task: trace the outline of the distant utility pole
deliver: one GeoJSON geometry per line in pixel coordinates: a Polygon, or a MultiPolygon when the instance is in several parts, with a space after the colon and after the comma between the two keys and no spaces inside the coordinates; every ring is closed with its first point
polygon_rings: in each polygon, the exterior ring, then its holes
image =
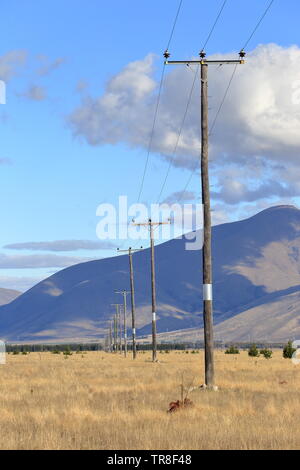
{"type": "Polygon", "coordinates": [[[133,359],[136,359],[136,335],[135,314],[135,299],[134,282],[133,261],[132,257],[134,252],[141,251],[142,247],[139,249],[132,249],[131,247],[127,250],[122,250],[118,249],[119,252],[128,252],[129,258],[130,278],[131,300],[132,323],[132,345],[133,359]]]}
{"type": "Polygon", "coordinates": [[[118,332],[119,334],[119,350],[121,354],[122,352],[122,331],[120,317],[120,310],[121,304],[110,304],[116,308],[116,344],[116,351],[118,348],[117,344],[118,332]]]}
{"type": "Polygon", "coordinates": [[[114,336],[113,351],[116,352],[117,350],[117,318],[115,313],[114,318],[114,336]]]}
{"type": "Polygon", "coordinates": [[[166,222],[153,222],[151,218],[145,223],[133,223],[134,226],[148,226],[150,231],[151,253],[151,280],[152,302],[152,361],[156,363],[157,357],[157,341],[156,312],[156,295],[155,272],[155,268],[154,245],[154,232],[153,227],[168,224],[170,223],[170,221],[166,222]]]}
{"type": "Polygon", "coordinates": [[[127,314],[127,295],[131,292],[124,290],[119,291],[115,290],[115,293],[123,295],[123,311],[124,315],[123,318],[124,324],[123,322],[124,332],[124,356],[127,357],[127,324],[126,320],[127,314]]]}
{"type": "Polygon", "coordinates": [[[213,353],[214,349],[213,336],[213,320],[212,297],[212,272],[211,249],[211,220],[210,197],[208,162],[208,146],[209,136],[208,113],[208,65],[211,64],[244,64],[245,51],[240,51],[240,60],[205,60],[206,54],[203,50],[200,53],[200,60],[174,61],[169,61],[170,54],[167,49],[164,54],[166,65],[171,64],[182,64],[186,65],[193,64],[201,65],[201,172],[202,194],[202,201],[204,216],[204,242],[202,251],[203,261],[203,307],[204,329],[205,357],[205,383],[209,389],[214,387],[214,360],[213,353]]]}
{"type": "Polygon", "coordinates": [[[113,345],[112,340],[112,321],[110,321],[109,332],[109,351],[112,352],[112,343],[113,345]]]}

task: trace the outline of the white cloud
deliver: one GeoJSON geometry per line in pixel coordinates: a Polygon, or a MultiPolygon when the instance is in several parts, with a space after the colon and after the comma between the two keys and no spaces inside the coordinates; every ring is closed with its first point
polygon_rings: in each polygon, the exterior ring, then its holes
{"type": "MultiPolygon", "coordinates": [[[[299,194],[300,186],[293,175],[297,170],[300,153],[300,103],[296,98],[300,75],[300,49],[296,45],[286,48],[273,44],[258,46],[247,58],[245,65],[239,65],[228,96],[213,132],[210,144],[210,154],[212,161],[212,176],[217,175],[229,166],[245,170],[241,178],[231,182],[227,179],[219,180],[218,198],[233,203],[267,197],[288,197],[299,194]]],[[[154,79],[154,55],[149,55],[143,60],[131,63],[108,82],[105,92],[101,97],[83,100],[81,104],[68,118],[75,135],[85,139],[92,145],[114,144],[125,142],[130,146],[148,148],[158,89],[158,84],[154,79]]],[[[194,75],[185,67],[172,67],[166,77],[153,140],[152,150],[166,160],[172,155],[194,75]]],[[[173,164],[180,168],[194,168],[200,152],[199,101],[199,85],[197,81],[194,96],[187,116],[186,123],[173,164]]],[[[211,66],[209,70],[210,120],[212,121],[223,96],[233,69],[227,65],[222,67],[211,66]]],[[[212,55],[212,58],[233,58],[235,54],[212,55]]]]}

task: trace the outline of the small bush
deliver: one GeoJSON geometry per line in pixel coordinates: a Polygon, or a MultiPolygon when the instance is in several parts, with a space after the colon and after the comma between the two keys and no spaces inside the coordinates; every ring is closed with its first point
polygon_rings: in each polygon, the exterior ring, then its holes
{"type": "Polygon", "coordinates": [[[13,353],[13,355],[18,355],[19,353],[19,351],[18,350],[14,350],[13,353]]]}
{"type": "Polygon", "coordinates": [[[248,355],[251,357],[258,357],[259,355],[259,350],[257,348],[256,344],[254,344],[249,348],[248,353],[248,355]]]}
{"type": "Polygon", "coordinates": [[[270,359],[271,358],[273,353],[272,350],[265,348],[261,350],[260,349],[260,354],[264,356],[266,359],[270,359]]]}
{"type": "Polygon", "coordinates": [[[56,349],[52,351],[52,354],[60,354],[60,351],[57,349],[56,349]]]}
{"type": "Polygon", "coordinates": [[[71,356],[72,354],[70,347],[68,346],[63,353],[65,357],[66,356],[71,356]]]}
{"type": "Polygon", "coordinates": [[[226,348],[225,354],[240,354],[240,352],[238,348],[232,345],[233,346],[230,346],[227,350],[226,348]]]}
{"type": "Polygon", "coordinates": [[[283,350],[283,357],[286,358],[290,359],[292,358],[294,353],[296,350],[292,345],[292,341],[289,341],[285,346],[283,350]]]}

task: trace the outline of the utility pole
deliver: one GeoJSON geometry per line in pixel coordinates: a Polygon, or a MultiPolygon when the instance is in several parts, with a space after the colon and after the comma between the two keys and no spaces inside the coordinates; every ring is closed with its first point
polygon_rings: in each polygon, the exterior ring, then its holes
{"type": "Polygon", "coordinates": [[[112,343],[113,345],[112,338],[112,330],[113,326],[112,325],[112,321],[110,321],[109,332],[109,351],[112,352],[112,343]]]}
{"type": "Polygon", "coordinates": [[[123,319],[124,321],[123,325],[124,329],[124,356],[127,357],[127,324],[126,320],[127,314],[127,296],[130,292],[125,290],[119,291],[116,290],[115,293],[123,295],[123,311],[124,315],[123,319]]]}
{"type": "Polygon", "coordinates": [[[156,312],[156,294],[155,273],[155,269],[154,236],[154,232],[153,227],[168,224],[170,223],[170,221],[166,222],[153,222],[151,218],[145,223],[133,223],[134,226],[148,226],[150,232],[151,254],[151,281],[152,303],[152,361],[156,363],[157,357],[157,341],[156,312]]]}
{"type": "Polygon", "coordinates": [[[169,61],[170,54],[167,49],[164,54],[166,65],[171,64],[183,64],[185,65],[196,64],[201,66],[201,179],[204,232],[204,242],[202,251],[203,277],[203,309],[204,331],[205,357],[205,384],[211,390],[214,386],[214,356],[213,327],[212,288],[212,268],[211,245],[211,219],[210,196],[208,161],[209,133],[208,116],[208,64],[220,65],[227,64],[244,64],[245,51],[241,50],[239,60],[207,60],[203,49],[200,53],[200,60],[176,61],[169,61]]]}
{"type": "Polygon", "coordinates": [[[135,299],[134,282],[133,261],[133,253],[139,251],[141,251],[142,247],[139,249],[132,249],[131,247],[127,250],[122,250],[118,249],[119,252],[128,252],[129,258],[130,278],[131,300],[132,325],[132,347],[133,359],[136,359],[136,335],[135,314],[135,299]]]}
{"type": "Polygon", "coordinates": [[[116,352],[118,349],[118,343],[117,345],[118,334],[119,332],[119,350],[121,354],[122,352],[122,332],[120,318],[120,311],[119,311],[121,304],[110,304],[116,308],[115,323],[115,338],[116,352]]]}

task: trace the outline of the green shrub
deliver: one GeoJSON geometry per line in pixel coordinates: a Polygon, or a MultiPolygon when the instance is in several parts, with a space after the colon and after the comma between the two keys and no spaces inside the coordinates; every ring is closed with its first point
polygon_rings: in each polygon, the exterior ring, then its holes
{"type": "Polygon", "coordinates": [[[52,354],[60,354],[60,351],[57,349],[56,349],[52,351],[52,354]]]}
{"type": "Polygon", "coordinates": [[[296,350],[292,345],[292,341],[289,341],[285,346],[283,350],[283,357],[291,359],[293,355],[296,350]]]}
{"type": "Polygon", "coordinates": [[[18,355],[19,353],[19,351],[18,350],[14,350],[13,353],[13,355],[18,355]]]}
{"type": "Polygon", "coordinates": [[[240,354],[240,352],[238,348],[232,345],[227,349],[226,348],[225,354],[240,354]]]}
{"type": "Polygon", "coordinates": [[[256,344],[254,344],[249,348],[248,353],[248,355],[251,357],[258,357],[259,355],[259,350],[257,348],[256,344]]]}
{"type": "Polygon", "coordinates": [[[272,350],[265,348],[261,350],[260,349],[260,354],[264,356],[266,359],[270,359],[271,358],[273,353],[272,350]]]}
{"type": "Polygon", "coordinates": [[[69,345],[68,348],[67,346],[64,352],[63,351],[64,356],[71,356],[72,354],[70,347],[69,345]]]}

